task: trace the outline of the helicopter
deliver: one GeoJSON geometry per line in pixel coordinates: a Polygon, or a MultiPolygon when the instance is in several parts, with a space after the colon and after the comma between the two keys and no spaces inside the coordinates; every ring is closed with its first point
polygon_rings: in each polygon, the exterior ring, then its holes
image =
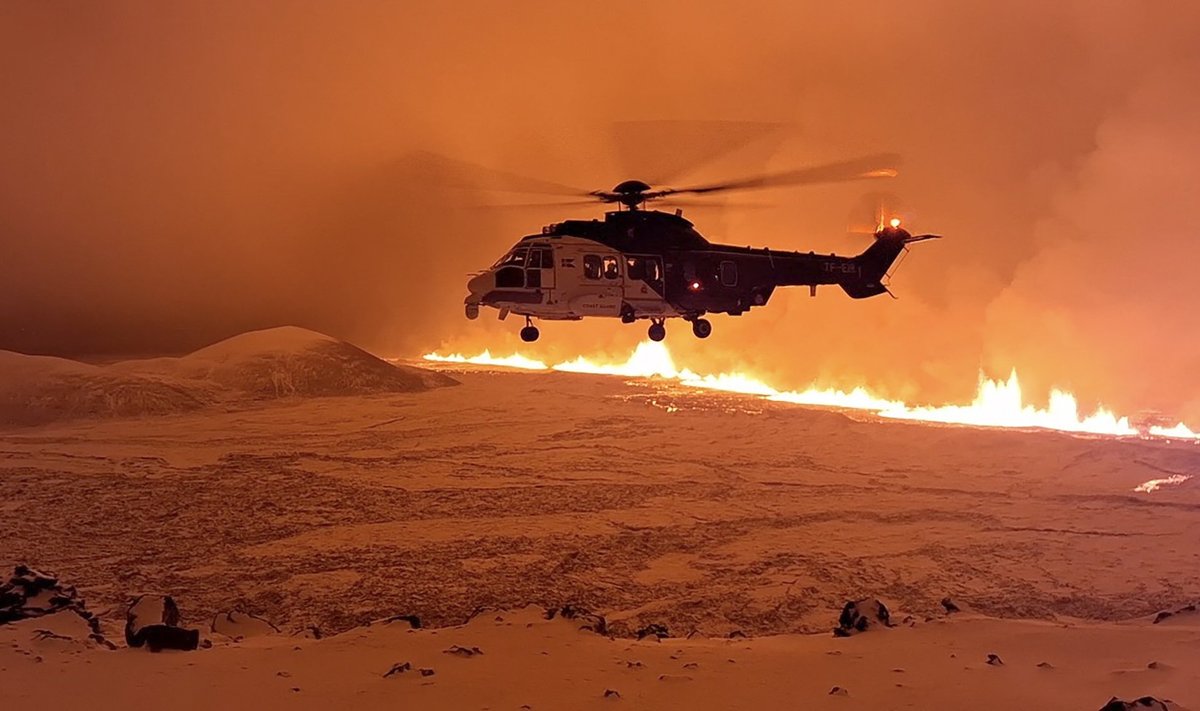
{"type": "Polygon", "coordinates": [[[648,337],[657,343],[666,337],[666,320],[677,317],[689,322],[695,338],[708,338],[714,330],[707,314],[740,315],[755,307],[765,306],[778,287],[807,286],[814,297],[819,286],[836,285],[854,300],[890,293],[885,282],[893,265],[910,244],[941,237],[933,234],[913,235],[903,228],[900,219],[877,209],[872,244],[855,257],[755,248],[709,242],[682,213],[648,209],[646,204],[680,195],[707,195],[730,191],[896,177],[895,156],[888,154],[737,180],[679,188],[656,187],[639,180],[625,180],[609,190],[595,190],[578,195],[587,203],[616,205],[600,219],[571,219],[547,225],[538,233],[525,236],[490,268],[469,278],[464,312],[468,319],[478,319],[482,307],[496,308],[502,321],[513,313],[526,319],[519,335],[524,342],[535,342],[541,335],[533,320],[576,320],[595,317],[619,318],[625,324],[649,319],[648,337]]]}

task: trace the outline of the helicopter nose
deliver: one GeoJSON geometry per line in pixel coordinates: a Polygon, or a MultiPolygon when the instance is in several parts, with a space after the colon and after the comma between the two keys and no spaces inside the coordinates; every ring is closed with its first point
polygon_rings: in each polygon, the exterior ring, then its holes
{"type": "Polygon", "coordinates": [[[480,296],[494,290],[494,275],[490,272],[486,272],[473,277],[467,282],[467,287],[472,296],[480,296]]]}

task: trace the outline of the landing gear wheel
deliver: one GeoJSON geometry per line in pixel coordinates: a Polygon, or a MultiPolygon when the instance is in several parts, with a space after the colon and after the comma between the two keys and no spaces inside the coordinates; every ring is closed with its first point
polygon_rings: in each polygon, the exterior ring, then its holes
{"type": "Polygon", "coordinates": [[[701,318],[693,320],[692,325],[692,329],[694,334],[697,338],[704,339],[710,336],[712,332],[712,325],[708,320],[701,318]]]}
{"type": "Polygon", "coordinates": [[[521,329],[520,334],[521,339],[525,342],[533,342],[538,340],[540,334],[539,329],[534,326],[530,325],[521,329]]]}
{"type": "Polygon", "coordinates": [[[474,303],[465,304],[465,314],[467,319],[474,320],[478,318],[480,313],[480,308],[478,304],[474,303]]]}
{"type": "Polygon", "coordinates": [[[663,341],[666,335],[665,326],[660,322],[655,322],[648,328],[648,335],[651,340],[657,342],[663,341]]]}

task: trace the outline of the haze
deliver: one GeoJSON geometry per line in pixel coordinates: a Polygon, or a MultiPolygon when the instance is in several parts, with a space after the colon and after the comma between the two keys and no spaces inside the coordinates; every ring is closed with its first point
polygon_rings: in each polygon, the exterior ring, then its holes
{"type": "MultiPolygon", "coordinates": [[[[381,3],[9,2],[0,7],[0,137],[0,350],[94,356],[184,351],[251,328],[293,323],[348,339],[382,354],[412,356],[438,347],[516,349],[517,322],[465,321],[461,307],[467,273],[488,266],[518,238],[566,216],[600,215],[600,209],[492,210],[480,206],[514,197],[438,187],[414,152],[425,151],[592,189],[666,170],[664,150],[629,151],[610,140],[613,122],[656,119],[764,121],[781,125],[771,138],[696,168],[689,181],[890,151],[905,155],[904,172],[885,188],[901,196],[911,228],[949,237],[914,250],[892,284],[901,298],[853,302],[836,290],[779,292],[768,308],[714,321],[715,336],[701,344],[677,324],[667,342],[689,366],[754,371],[781,386],[868,384],[882,394],[935,402],[969,398],[979,371],[1002,375],[1015,366],[1034,394],[1056,384],[1127,413],[1149,407],[1200,423],[1200,344],[1192,285],[1200,251],[1194,205],[1200,182],[1200,6],[1193,2],[953,2],[739,3],[706,9],[693,3],[381,3]]],[[[688,211],[709,239],[784,249],[859,252],[866,243],[844,234],[848,216],[874,184],[767,192],[768,208],[688,211]]],[[[591,321],[546,325],[532,356],[626,353],[645,329],[591,321]]],[[[685,147],[699,162],[706,145],[685,147]]]]}

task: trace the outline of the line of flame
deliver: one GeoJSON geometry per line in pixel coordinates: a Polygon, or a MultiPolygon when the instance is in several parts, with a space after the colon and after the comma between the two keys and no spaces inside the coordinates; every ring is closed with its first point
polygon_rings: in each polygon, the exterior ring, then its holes
{"type": "Polygon", "coordinates": [[[678,369],[665,344],[644,340],[624,363],[596,363],[583,357],[553,365],[518,355],[496,357],[486,351],[476,356],[425,354],[424,359],[431,361],[534,370],[548,370],[628,377],[658,377],[680,381],[684,386],[759,396],[778,402],[869,411],[886,418],[984,427],[1033,428],[1112,436],[1147,436],[1169,439],[1200,440],[1200,434],[1180,423],[1172,427],[1151,426],[1141,431],[1133,426],[1127,417],[1119,417],[1108,409],[1100,408],[1090,415],[1080,416],[1077,399],[1070,393],[1054,389],[1044,410],[1025,403],[1016,371],[1012,371],[1007,380],[992,380],[981,374],[975,399],[969,405],[947,405],[935,407],[910,406],[904,402],[877,397],[861,387],[848,391],[811,387],[802,391],[781,391],[755,378],[738,373],[700,375],[687,369],[678,369]]]}

